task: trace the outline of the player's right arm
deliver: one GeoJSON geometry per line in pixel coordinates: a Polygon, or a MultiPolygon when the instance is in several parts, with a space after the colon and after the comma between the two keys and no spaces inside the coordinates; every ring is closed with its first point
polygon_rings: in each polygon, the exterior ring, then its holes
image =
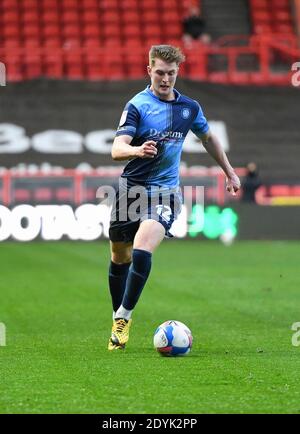
{"type": "Polygon", "coordinates": [[[140,146],[132,146],[131,143],[136,134],[141,118],[140,112],[136,106],[130,102],[126,104],[126,105],[122,114],[116,134],[113,144],[111,153],[113,160],[119,161],[128,160],[135,158],[154,158],[157,153],[156,142],[150,140],[145,142],[140,146]]]}
{"type": "Polygon", "coordinates": [[[157,153],[156,142],[152,141],[152,140],[144,142],[141,146],[133,146],[130,144],[133,138],[128,135],[120,135],[115,137],[112,148],[111,153],[113,160],[118,161],[128,160],[139,157],[140,158],[153,158],[157,153]]]}

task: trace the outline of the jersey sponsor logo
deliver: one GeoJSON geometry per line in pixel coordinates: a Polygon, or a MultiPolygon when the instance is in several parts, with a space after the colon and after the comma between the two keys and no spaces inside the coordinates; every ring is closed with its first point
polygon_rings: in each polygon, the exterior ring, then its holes
{"type": "Polygon", "coordinates": [[[125,123],[127,118],[128,110],[124,110],[122,114],[120,119],[119,126],[123,126],[125,123]]]}
{"type": "Polygon", "coordinates": [[[150,131],[149,136],[155,138],[161,139],[168,138],[172,138],[179,139],[183,138],[183,133],[179,131],[158,131],[157,129],[151,128],[150,131]]]}
{"type": "Polygon", "coordinates": [[[189,118],[191,114],[191,110],[188,108],[183,108],[181,111],[181,116],[183,119],[187,119],[189,118]]]}

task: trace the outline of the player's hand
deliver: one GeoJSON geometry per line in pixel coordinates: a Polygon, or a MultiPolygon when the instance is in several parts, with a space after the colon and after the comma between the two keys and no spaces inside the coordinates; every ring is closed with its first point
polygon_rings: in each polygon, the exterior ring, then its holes
{"type": "Polygon", "coordinates": [[[236,196],[236,192],[240,189],[241,185],[239,177],[233,172],[227,179],[226,177],[226,189],[231,195],[236,196]]]}
{"type": "Polygon", "coordinates": [[[145,158],[154,158],[157,154],[156,142],[155,142],[151,140],[143,143],[141,146],[137,147],[136,148],[136,157],[145,158]]]}

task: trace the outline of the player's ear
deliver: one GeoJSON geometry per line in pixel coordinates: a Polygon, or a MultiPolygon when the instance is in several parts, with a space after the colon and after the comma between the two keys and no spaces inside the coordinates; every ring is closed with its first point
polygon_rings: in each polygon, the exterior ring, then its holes
{"type": "Polygon", "coordinates": [[[148,64],[147,69],[148,75],[151,76],[151,68],[148,64]]]}

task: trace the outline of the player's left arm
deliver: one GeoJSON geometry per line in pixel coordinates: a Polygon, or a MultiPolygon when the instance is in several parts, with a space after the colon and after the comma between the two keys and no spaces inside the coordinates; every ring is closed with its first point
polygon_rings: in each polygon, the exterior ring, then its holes
{"type": "Polygon", "coordinates": [[[211,132],[205,116],[204,115],[201,107],[197,101],[193,101],[197,104],[198,109],[198,113],[193,122],[191,129],[197,137],[199,137],[207,151],[213,158],[223,170],[226,176],[226,188],[232,195],[236,195],[236,193],[240,188],[241,184],[239,179],[234,170],[230,164],[226,155],[217,137],[213,134],[211,132]]]}
{"type": "Polygon", "coordinates": [[[232,195],[236,195],[236,192],[240,189],[241,185],[239,177],[237,176],[228,159],[217,137],[208,130],[206,133],[200,134],[198,136],[201,140],[203,145],[207,151],[223,170],[226,176],[226,188],[232,195]]]}

